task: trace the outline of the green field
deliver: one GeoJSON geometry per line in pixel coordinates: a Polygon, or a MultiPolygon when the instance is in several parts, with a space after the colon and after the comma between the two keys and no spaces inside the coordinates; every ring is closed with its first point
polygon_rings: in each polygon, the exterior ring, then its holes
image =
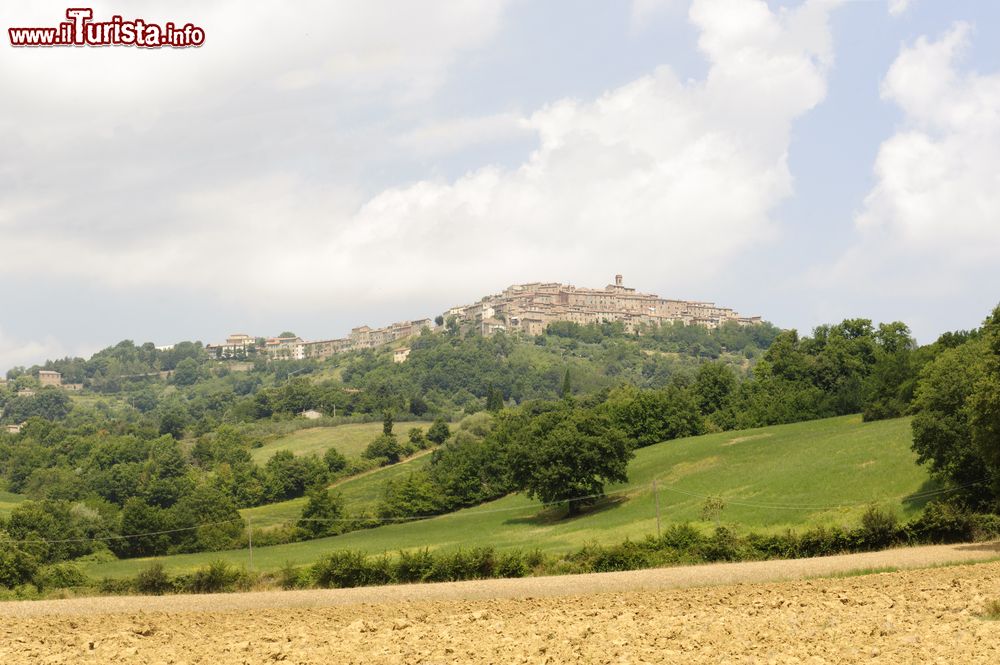
{"type": "MultiPolygon", "coordinates": [[[[303,429],[270,441],[263,446],[251,451],[253,459],[257,464],[263,464],[275,453],[281,450],[289,450],[298,456],[313,453],[322,456],[328,448],[334,447],[345,456],[358,458],[370,442],[382,433],[382,422],[338,425],[334,427],[318,427],[303,429]]],[[[426,431],[431,422],[397,422],[393,430],[399,439],[404,441],[410,428],[417,426],[426,431]]]]}
{"type": "MultiPolygon", "coordinates": [[[[304,565],[337,548],[354,548],[377,553],[409,548],[451,548],[480,545],[558,552],[572,550],[587,542],[614,543],[656,532],[656,513],[651,482],[657,478],[662,523],[688,522],[711,527],[700,519],[705,496],[720,496],[727,502],[719,521],[739,528],[772,531],[815,525],[855,524],[868,502],[877,502],[908,518],[922,510],[921,502],[907,499],[909,495],[933,489],[925,470],[917,466],[912,451],[909,418],[863,424],[859,415],[824,420],[676,440],[641,449],[629,467],[629,483],[607,487],[612,500],[574,519],[564,519],[564,508],[545,508],[519,494],[452,514],[417,522],[391,525],[318,540],[254,549],[254,562],[257,569],[275,569],[287,562],[304,565]]],[[[241,564],[247,562],[247,550],[164,557],[160,559],[171,572],[190,570],[218,558],[241,564]]],[[[130,575],[149,564],[147,559],[88,565],[88,573],[96,577],[130,575]]]]}
{"type": "MultiPolygon", "coordinates": [[[[402,477],[428,464],[431,458],[428,453],[406,459],[401,463],[381,468],[371,472],[343,480],[334,486],[345,498],[345,508],[348,514],[355,515],[366,512],[374,515],[374,509],[386,481],[402,477]]],[[[274,526],[287,523],[294,523],[300,516],[303,508],[309,500],[305,497],[241,510],[241,515],[246,519],[250,519],[255,528],[274,526]]]]}
{"type": "Polygon", "coordinates": [[[16,494],[4,491],[0,491],[0,516],[7,516],[13,509],[16,505],[27,499],[22,495],[16,494]]]}

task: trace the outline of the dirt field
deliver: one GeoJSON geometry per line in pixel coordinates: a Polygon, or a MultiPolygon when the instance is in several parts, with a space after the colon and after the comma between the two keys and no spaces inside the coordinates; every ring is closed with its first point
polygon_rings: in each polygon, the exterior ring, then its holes
{"type": "MultiPolygon", "coordinates": [[[[786,582],[728,584],[659,590],[600,591],[609,584],[631,589],[655,587],[658,571],[543,579],[320,592],[236,594],[212,597],[98,599],[0,605],[0,663],[254,663],[280,661],[295,663],[802,663],[1000,663],[1000,621],[985,621],[978,616],[989,599],[1000,598],[1000,562],[832,579],[814,579],[786,582]],[[506,597],[531,593],[530,582],[540,591],[532,597],[506,597]],[[648,574],[646,582],[628,576],[648,574]]],[[[743,569],[758,577],[775,572],[741,567],[753,564],[696,567],[724,581],[743,569]]],[[[981,557],[997,553],[993,550],[965,550],[981,557]]],[[[947,549],[919,548],[942,557],[947,549]]],[[[890,555],[899,561],[900,551],[865,556],[890,555]]]]}

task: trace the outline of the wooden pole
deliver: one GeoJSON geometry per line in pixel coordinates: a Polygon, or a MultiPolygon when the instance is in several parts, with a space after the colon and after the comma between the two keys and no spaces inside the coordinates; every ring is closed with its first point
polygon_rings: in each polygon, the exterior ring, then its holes
{"type": "Polygon", "coordinates": [[[657,535],[658,539],[661,535],[661,522],[660,507],[657,489],[657,483],[655,478],[652,482],[652,489],[654,497],[656,513],[657,535]]]}
{"type": "Polygon", "coordinates": [[[248,517],[248,533],[249,555],[249,569],[252,573],[253,569],[253,554],[252,531],[252,517],[248,517]]]}

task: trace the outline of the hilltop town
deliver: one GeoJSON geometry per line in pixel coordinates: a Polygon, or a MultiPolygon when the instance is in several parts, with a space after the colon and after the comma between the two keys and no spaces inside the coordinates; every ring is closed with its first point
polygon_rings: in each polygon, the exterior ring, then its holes
{"type": "MultiPolygon", "coordinates": [[[[450,324],[475,329],[486,336],[499,332],[523,333],[529,335],[542,334],[551,322],[566,321],[582,325],[620,321],[627,332],[640,332],[643,326],[675,322],[714,328],[731,321],[740,325],[755,325],[761,322],[761,316],[745,317],[730,308],[718,306],[712,302],[666,299],[654,294],[642,293],[623,285],[623,275],[617,274],[613,282],[602,289],[584,288],[558,283],[531,283],[512,285],[499,293],[487,296],[473,304],[453,307],[435,318],[397,322],[381,328],[354,327],[347,337],[315,341],[307,341],[292,335],[264,338],[241,333],[230,335],[224,343],[206,345],[209,355],[221,359],[242,359],[261,354],[273,359],[324,359],[343,352],[378,347],[411,337],[426,329],[434,330],[450,324]]],[[[400,349],[393,358],[399,363],[406,359],[406,349],[400,349]]]]}

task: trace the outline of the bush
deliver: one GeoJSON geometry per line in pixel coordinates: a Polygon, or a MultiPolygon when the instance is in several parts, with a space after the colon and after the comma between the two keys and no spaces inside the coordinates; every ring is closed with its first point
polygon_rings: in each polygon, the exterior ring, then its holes
{"type": "Polygon", "coordinates": [[[153,563],[138,573],[135,579],[135,588],[139,593],[149,595],[160,595],[170,592],[174,590],[174,585],[161,563],[153,563]]]}
{"type": "Polygon", "coordinates": [[[285,590],[290,590],[304,587],[308,585],[308,576],[304,569],[298,568],[289,562],[286,562],[279,572],[278,579],[280,586],[285,590]]]}
{"type": "Polygon", "coordinates": [[[438,555],[435,559],[432,567],[427,576],[427,581],[453,581],[490,578],[495,576],[496,566],[496,554],[493,547],[478,547],[467,550],[461,548],[452,553],[438,555]]]}
{"type": "Polygon", "coordinates": [[[860,545],[872,549],[883,548],[895,544],[900,540],[897,515],[873,504],[868,506],[861,519],[861,526],[859,532],[861,539],[860,545]]]}
{"type": "Polygon", "coordinates": [[[35,556],[23,550],[11,542],[4,542],[4,538],[0,538],[0,587],[13,588],[28,582],[34,577],[38,569],[39,564],[35,556]]]}
{"type": "Polygon", "coordinates": [[[222,560],[217,560],[191,574],[192,575],[180,582],[184,591],[192,593],[215,593],[235,590],[242,576],[239,570],[222,560]]]}
{"type": "Polygon", "coordinates": [[[331,447],[325,453],[323,459],[330,472],[335,474],[344,470],[348,464],[346,457],[335,448],[331,447]]]}
{"type": "Polygon", "coordinates": [[[363,453],[364,458],[375,460],[379,460],[382,466],[394,464],[399,462],[403,454],[403,450],[395,436],[391,434],[383,434],[375,439],[368,445],[363,453]]]}
{"type": "Polygon", "coordinates": [[[929,543],[946,543],[959,542],[973,539],[973,516],[964,508],[945,502],[937,502],[927,505],[923,513],[917,518],[911,521],[907,526],[911,539],[916,542],[929,543]]]}
{"type": "Polygon", "coordinates": [[[98,589],[101,594],[110,595],[125,595],[130,594],[136,591],[133,580],[126,578],[110,578],[106,577],[101,579],[98,585],[98,589]]]}
{"type": "Polygon", "coordinates": [[[438,445],[442,445],[446,439],[450,436],[450,430],[446,422],[442,418],[437,418],[427,431],[426,438],[430,441],[438,445]]]}
{"type": "Polygon", "coordinates": [[[648,559],[647,552],[639,545],[627,539],[624,543],[608,547],[594,547],[589,553],[589,569],[594,572],[606,572],[632,570],[648,567],[648,559]]]}
{"type": "Polygon", "coordinates": [[[495,572],[497,577],[504,578],[518,578],[527,576],[531,572],[531,568],[528,563],[528,558],[524,553],[519,550],[512,550],[498,555],[495,572]]]}
{"type": "Polygon", "coordinates": [[[426,549],[414,552],[400,551],[395,566],[395,579],[401,583],[412,583],[425,581],[434,565],[434,556],[426,549]]]}
{"type": "Polygon", "coordinates": [[[41,590],[48,589],[60,589],[89,586],[90,581],[78,564],[67,562],[48,565],[39,568],[33,579],[34,584],[41,590]]]}
{"type": "Polygon", "coordinates": [[[374,583],[375,575],[364,554],[360,551],[342,550],[333,553],[313,564],[311,571],[312,579],[317,586],[328,588],[349,588],[369,585],[374,583]]]}

